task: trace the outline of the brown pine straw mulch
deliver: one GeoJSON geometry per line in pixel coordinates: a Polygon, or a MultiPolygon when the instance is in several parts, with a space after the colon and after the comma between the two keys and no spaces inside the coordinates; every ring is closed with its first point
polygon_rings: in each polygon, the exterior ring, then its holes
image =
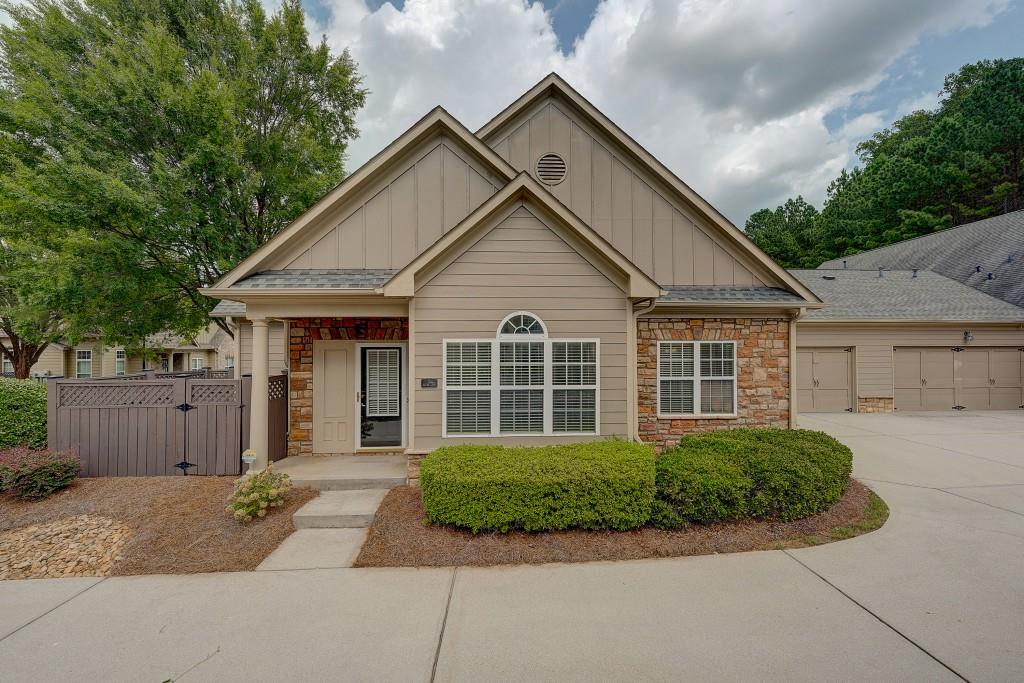
{"type": "Polygon", "coordinates": [[[354,567],[409,566],[477,566],[637,559],[697,555],[808,546],[847,538],[879,528],[889,514],[884,503],[859,482],[851,479],[848,490],[832,508],[815,516],[791,522],[749,520],[693,526],[672,532],[647,527],[625,532],[572,530],[538,533],[512,532],[506,534],[490,533],[476,534],[445,526],[433,526],[426,522],[420,489],[408,486],[392,489],[382,502],[354,567]]]}
{"type": "MultiPolygon", "coordinates": [[[[75,518],[111,520],[116,527],[127,527],[128,537],[117,550],[117,557],[109,567],[90,566],[68,575],[94,575],[177,574],[252,570],[293,531],[292,513],[319,493],[309,488],[293,488],[282,506],[275,508],[264,518],[241,524],[224,510],[233,487],[234,477],[182,476],[176,477],[79,478],[68,488],[40,501],[23,501],[8,495],[0,496],[0,537],[31,525],[66,527],[75,518]]],[[[46,576],[45,572],[36,571],[26,574],[31,577],[46,576]]],[[[26,576],[23,567],[16,578],[26,576]]],[[[58,548],[61,553],[69,552],[68,548],[58,548]]]]}

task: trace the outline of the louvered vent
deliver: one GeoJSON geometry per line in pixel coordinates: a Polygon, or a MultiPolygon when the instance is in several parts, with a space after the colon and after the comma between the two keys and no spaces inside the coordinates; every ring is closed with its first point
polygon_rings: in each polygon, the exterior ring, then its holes
{"type": "Polygon", "coordinates": [[[538,178],[543,182],[550,185],[556,185],[563,181],[566,175],[567,170],[565,161],[559,155],[552,153],[543,155],[537,162],[536,169],[538,178]]]}

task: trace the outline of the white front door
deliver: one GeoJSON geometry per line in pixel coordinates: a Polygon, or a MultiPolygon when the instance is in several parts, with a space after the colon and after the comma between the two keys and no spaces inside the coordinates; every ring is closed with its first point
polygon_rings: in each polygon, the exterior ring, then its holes
{"type": "Polygon", "coordinates": [[[354,348],[353,342],[341,341],[316,341],[313,350],[313,452],[319,454],[351,453],[354,445],[355,399],[354,373],[352,367],[354,348]]]}

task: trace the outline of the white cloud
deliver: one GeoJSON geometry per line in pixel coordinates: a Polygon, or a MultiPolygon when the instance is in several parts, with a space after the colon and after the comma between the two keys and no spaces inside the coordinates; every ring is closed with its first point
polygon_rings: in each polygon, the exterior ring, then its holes
{"type": "Polygon", "coordinates": [[[484,122],[551,70],[557,71],[681,177],[740,225],[750,212],[798,193],[819,204],[828,181],[853,159],[854,146],[895,113],[872,112],[855,117],[831,133],[824,121],[827,114],[862,99],[887,77],[886,69],[926,35],[985,25],[1006,6],[1008,0],[864,0],[860,2],[779,0],[604,0],[570,56],[561,55],[544,6],[513,0],[407,0],[402,12],[387,3],[371,13],[362,0],[324,0],[331,10],[327,25],[312,27],[326,34],[333,48],[350,47],[373,93],[358,120],[363,136],[351,147],[351,166],[364,162],[437,103],[445,107],[472,129],[484,122]]]}

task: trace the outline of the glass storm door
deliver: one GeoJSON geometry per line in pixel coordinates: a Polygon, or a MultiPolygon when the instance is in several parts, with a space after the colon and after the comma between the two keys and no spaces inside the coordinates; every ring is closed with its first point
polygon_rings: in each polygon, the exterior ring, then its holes
{"type": "Polygon", "coordinates": [[[361,347],[360,354],[361,371],[360,404],[361,420],[360,447],[398,447],[402,445],[403,437],[402,410],[402,378],[401,347],[374,347],[361,347]]]}

